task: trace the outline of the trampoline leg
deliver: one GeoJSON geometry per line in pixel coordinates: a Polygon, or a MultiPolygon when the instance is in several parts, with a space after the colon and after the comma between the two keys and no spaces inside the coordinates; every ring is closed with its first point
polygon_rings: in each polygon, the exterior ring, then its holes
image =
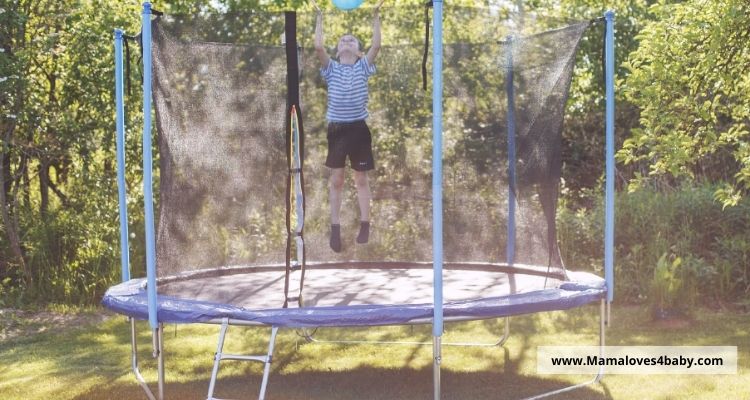
{"type": "Polygon", "coordinates": [[[160,400],[164,399],[164,389],[165,377],[164,364],[163,341],[163,325],[161,322],[156,330],[155,328],[153,332],[154,340],[154,355],[157,360],[158,384],[158,394],[160,400]]]}
{"type": "Polygon", "coordinates": [[[440,400],[441,396],[441,376],[440,372],[441,356],[441,347],[442,345],[440,336],[433,336],[433,372],[434,394],[434,400],[440,400]]]}
{"type": "MultiPolygon", "coordinates": [[[[599,371],[595,377],[585,382],[573,385],[560,389],[544,393],[531,397],[526,398],[523,400],[532,400],[539,399],[571,391],[592,384],[600,382],[604,375],[603,366],[600,366],[599,371]]],[[[607,317],[606,312],[606,300],[602,298],[600,306],[600,336],[599,341],[600,353],[600,357],[604,357],[605,339],[605,322],[607,317]]]]}
{"type": "Polygon", "coordinates": [[[264,363],[264,371],[260,391],[259,400],[264,400],[268,382],[274,349],[276,337],[278,331],[278,327],[272,327],[270,340],[269,341],[268,353],[266,359],[264,363]]]}
{"type": "Polygon", "coordinates": [[[506,317],[504,318],[505,322],[504,331],[503,335],[495,344],[495,346],[499,346],[502,347],[509,337],[510,333],[510,317],[506,317]]]}
{"type": "MultiPolygon", "coordinates": [[[[599,342],[600,350],[600,358],[604,358],[605,340],[605,329],[609,326],[610,310],[610,302],[605,300],[601,300],[600,319],[600,338],[599,342]]],[[[594,379],[595,383],[597,383],[603,378],[604,374],[604,370],[603,366],[601,366],[597,375],[594,379]]]]}
{"type": "MultiPolygon", "coordinates": [[[[134,318],[130,317],[128,319],[130,323],[131,331],[131,366],[134,374],[138,383],[144,391],[149,400],[156,400],[156,398],[143,377],[140,371],[138,364],[138,360],[136,334],[136,322],[134,318]]],[[[163,391],[160,395],[160,399],[163,398],[163,391]]]]}

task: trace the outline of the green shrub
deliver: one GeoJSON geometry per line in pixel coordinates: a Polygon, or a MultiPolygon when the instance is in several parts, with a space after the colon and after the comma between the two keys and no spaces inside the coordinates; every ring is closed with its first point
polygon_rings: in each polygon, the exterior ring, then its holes
{"type": "MultiPolygon", "coordinates": [[[[710,185],[697,186],[685,186],[673,191],[660,191],[643,189],[630,193],[618,193],[616,200],[615,241],[615,297],[622,301],[659,303],[661,299],[652,299],[656,271],[666,263],[680,260],[673,272],[684,288],[676,291],[683,305],[691,306],[699,298],[703,304],[730,303],[747,304],[750,300],[750,201],[746,200],[734,207],[724,208],[714,197],[715,187],[710,185]]],[[[603,214],[601,204],[589,209],[561,209],[558,218],[558,230],[563,258],[571,269],[603,270],[603,214]]]]}
{"type": "Polygon", "coordinates": [[[668,253],[664,253],[657,262],[650,285],[650,303],[654,317],[661,318],[677,315],[689,314],[696,303],[697,298],[695,272],[700,264],[695,258],[689,256],[686,263],[681,257],[668,253]]]}

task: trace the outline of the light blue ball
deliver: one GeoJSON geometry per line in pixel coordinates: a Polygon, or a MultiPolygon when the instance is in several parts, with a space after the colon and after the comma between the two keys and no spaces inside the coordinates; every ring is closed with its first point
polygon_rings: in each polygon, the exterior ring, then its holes
{"type": "Polygon", "coordinates": [[[363,2],[363,0],[333,0],[333,4],[338,8],[342,10],[351,10],[359,7],[363,2]]]}

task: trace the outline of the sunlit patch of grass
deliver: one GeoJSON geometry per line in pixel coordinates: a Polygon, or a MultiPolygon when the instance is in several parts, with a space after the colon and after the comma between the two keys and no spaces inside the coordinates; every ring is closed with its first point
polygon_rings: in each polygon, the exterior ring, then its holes
{"type": "MultiPolygon", "coordinates": [[[[114,317],[99,323],[59,329],[0,342],[0,399],[129,399],[145,397],[130,371],[130,329],[124,317],[114,317]]],[[[296,330],[281,330],[277,341],[267,399],[411,399],[432,397],[432,346],[322,343],[308,343],[296,330]]],[[[541,345],[592,345],[598,342],[598,306],[579,309],[515,317],[510,322],[510,337],[504,346],[475,347],[447,346],[443,347],[441,372],[443,399],[521,398],[588,379],[584,376],[536,375],[536,348],[541,345]]],[[[638,307],[614,307],[613,325],[607,330],[607,343],[615,345],[737,345],[740,353],[738,375],[713,376],[709,375],[609,375],[600,383],[556,398],[561,399],[739,399],[750,392],[749,366],[750,326],[747,316],[698,310],[688,326],[672,329],[652,323],[647,313],[638,307]]],[[[164,330],[166,374],[167,398],[202,399],[206,397],[219,328],[215,325],[167,325],[164,330]]],[[[314,336],[317,340],[432,341],[432,331],[429,325],[375,328],[319,329],[314,336]]],[[[224,398],[256,398],[262,372],[262,364],[226,360],[221,365],[216,396],[224,398]]],[[[447,325],[443,341],[495,343],[502,335],[504,325],[501,319],[447,325]]],[[[269,328],[231,327],[223,350],[228,353],[261,354],[267,351],[269,328]]],[[[139,359],[144,377],[155,389],[156,363],[151,356],[151,338],[147,323],[138,322],[139,359]]]]}

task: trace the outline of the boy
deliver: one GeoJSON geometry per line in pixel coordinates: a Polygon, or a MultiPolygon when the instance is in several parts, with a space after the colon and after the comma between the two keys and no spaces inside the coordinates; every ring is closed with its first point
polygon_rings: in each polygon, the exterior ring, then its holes
{"type": "Polygon", "coordinates": [[[360,229],[356,241],[361,244],[368,243],[370,222],[369,218],[371,194],[368,180],[367,171],[374,169],[371,134],[364,120],[369,116],[367,109],[368,97],[368,79],[375,71],[374,61],[380,49],[381,40],[379,10],[383,0],[376,5],[373,16],[373,31],[372,44],[366,55],[362,54],[361,44],[357,38],[350,34],[343,35],[338,42],[337,51],[338,60],[331,59],[327,53],[323,44],[322,14],[318,12],[316,24],[314,46],[321,65],[321,75],[325,80],[328,87],[328,104],[326,116],[328,123],[327,137],[328,141],[328,153],[325,165],[331,169],[329,184],[329,197],[331,217],[330,246],[334,252],[340,252],[342,248],[340,229],[340,212],[345,175],[345,161],[349,156],[351,167],[354,171],[354,178],[360,211],[360,229]]]}

